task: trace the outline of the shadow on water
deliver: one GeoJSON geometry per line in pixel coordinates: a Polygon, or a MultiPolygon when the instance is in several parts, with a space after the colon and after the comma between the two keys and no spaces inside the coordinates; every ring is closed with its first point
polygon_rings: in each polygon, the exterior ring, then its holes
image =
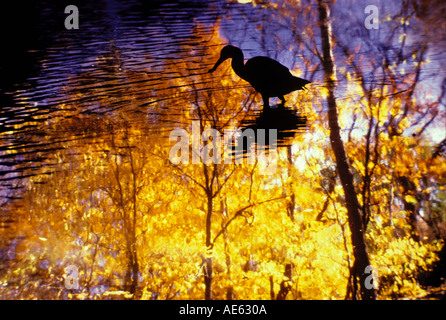
{"type": "Polygon", "coordinates": [[[297,114],[296,111],[289,109],[280,104],[264,110],[263,110],[252,119],[242,121],[240,127],[242,134],[234,142],[233,147],[234,151],[233,155],[237,158],[241,156],[245,156],[248,152],[260,149],[267,150],[271,148],[284,147],[289,146],[296,135],[300,131],[304,130],[307,124],[307,120],[306,116],[297,114]]]}

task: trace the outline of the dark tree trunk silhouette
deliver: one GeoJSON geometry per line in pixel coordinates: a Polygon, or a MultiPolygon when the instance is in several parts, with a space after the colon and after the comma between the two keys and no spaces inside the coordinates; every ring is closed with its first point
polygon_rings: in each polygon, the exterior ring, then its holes
{"type": "MultiPolygon", "coordinates": [[[[115,179],[117,186],[117,195],[115,196],[111,192],[111,196],[113,200],[121,209],[123,225],[123,233],[125,241],[125,250],[128,261],[127,262],[127,268],[124,281],[124,288],[132,294],[137,293],[139,268],[137,255],[136,240],[137,207],[136,196],[136,172],[134,166],[131,150],[129,145],[125,146],[129,149],[129,159],[131,167],[132,181],[133,184],[132,203],[133,210],[130,210],[129,200],[126,199],[125,194],[127,192],[125,188],[125,183],[123,180],[123,175],[116,156],[114,159],[115,169],[115,179]]],[[[112,134],[112,146],[115,150],[117,147],[114,139],[114,135],[112,134]]]]}
{"type": "MultiPolygon", "coordinates": [[[[422,239],[418,231],[417,222],[417,207],[415,202],[407,200],[409,196],[416,198],[418,197],[415,183],[405,176],[399,176],[396,180],[398,184],[401,189],[401,198],[404,206],[404,210],[406,211],[408,217],[408,221],[411,228],[410,237],[416,242],[420,242],[422,239]]],[[[421,199],[417,199],[418,203],[421,199]]]]}
{"type": "MultiPolygon", "coordinates": [[[[212,247],[211,229],[212,225],[213,203],[213,198],[212,181],[210,184],[208,183],[206,185],[208,189],[206,190],[207,200],[206,228],[206,248],[209,249],[212,247]]],[[[205,300],[212,300],[212,289],[213,267],[213,261],[212,256],[205,257],[204,271],[205,293],[205,300]]],[[[208,182],[208,178],[207,172],[206,165],[204,165],[205,171],[205,177],[208,182]]]]}
{"type": "MultiPolygon", "coordinates": [[[[353,184],[353,176],[350,169],[342,140],[340,134],[340,129],[338,121],[337,104],[336,98],[334,93],[335,85],[335,69],[332,52],[331,35],[331,28],[329,19],[330,11],[328,3],[323,0],[318,0],[318,5],[322,44],[322,61],[325,73],[325,83],[328,89],[328,95],[327,99],[328,109],[328,117],[330,132],[330,142],[335,155],[337,169],[344,192],[353,249],[354,261],[352,273],[355,284],[359,278],[359,288],[362,299],[376,299],[376,290],[372,288],[368,290],[365,285],[368,274],[365,274],[365,269],[370,263],[364,236],[364,231],[362,216],[358,199],[353,184]]],[[[354,292],[353,299],[356,296],[354,292]]]]}

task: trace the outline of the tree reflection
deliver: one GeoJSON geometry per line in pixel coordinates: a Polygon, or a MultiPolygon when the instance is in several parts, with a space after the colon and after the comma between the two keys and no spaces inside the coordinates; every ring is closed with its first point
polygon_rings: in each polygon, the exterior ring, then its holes
{"type": "MultiPolygon", "coordinates": [[[[419,297],[427,292],[418,283],[420,273],[436,260],[434,253],[444,244],[445,179],[446,163],[441,153],[442,143],[430,141],[429,132],[444,120],[444,91],[428,92],[421,85],[428,65],[429,44],[415,45],[399,35],[412,32],[413,8],[405,5],[382,30],[382,39],[371,33],[349,34],[336,27],[339,21],[333,13],[333,74],[323,80],[324,53],[321,47],[320,28],[314,2],[284,1],[257,6],[236,5],[214,25],[195,24],[190,40],[177,48],[178,57],[161,59],[156,53],[145,57],[148,68],[135,68],[123,63],[124,54],[114,42],[109,43],[110,53],[95,58],[95,67],[73,76],[64,88],[63,95],[26,124],[18,122],[13,144],[1,148],[2,170],[11,165],[25,178],[19,182],[11,177],[11,189],[21,186],[24,190],[19,199],[3,203],[0,224],[2,298],[103,299],[119,298],[148,299],[356,299],[362,285],[357,279],[365,270],[354,270],[357,266],[349,214],[334,151],[331,147],[327,97],[334,96],[337,102],[329,108],[336,112],[347,165],[352,177],[352,189],[357,198],[365,242],[371,263],[379,272],[378,298],[419,297]],[[307,93],[292,93],[287,96],[289,108],[274,107],[261,111],[261,99],[254,89],[223,65],[211,75],[206,72],[222,46],[229,42],[241,46],[246,53],[264,54],[294,65],[293,70],[315,83],[307,93]],[[206,152],[212,160],[214,138],[203,141],[203,132],[212,129],[221,134],[238,129],[264,133],[265,149],[278,147],[274,174],[263,175],[263,162],[202,161],[201,155],[206,152]],[[173,163],[168,155],[175,142],[168,137],[173,129],[198,132],[198,143],[188,136],[189,156],[199,158],[198,163],[173,163]],[[75,266],[79,272],[79,289],[68,289],[64,285],[66,266],[75,266]],[[277,141],[268,146],[270,129],[277,134],[277,141]],[[20,159],[25,161],[19,164],[8,159],[20,159]],[[235,19],[245,19],[238,27],[235,19]],[[238,10],[251,13],[242,16],[238,10]],[[8,222],[13,212],[14,222],[8,222]]],[[[11,141],[12,132],[2,132],[2,141],[11,141]]],[[[335,14],[338,4],[329,4],[335,14]]]]}

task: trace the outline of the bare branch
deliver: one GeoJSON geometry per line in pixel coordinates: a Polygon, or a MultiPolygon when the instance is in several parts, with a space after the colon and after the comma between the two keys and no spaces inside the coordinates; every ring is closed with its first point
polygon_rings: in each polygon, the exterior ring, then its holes
{"type": "Polygon", "coordinates": [[[215,235],[210,248],[211,249],[213,248],[216,241],[221,234],[227,229],[231,222],[235,220],[238,216],[241,216],[244,211],[250,208],[264,204],[270,202],[286,198],[282,196],[278,197],[259,202],[260,203],[250,204],[238,210],[226,223],[219,232],[215,235]]]}

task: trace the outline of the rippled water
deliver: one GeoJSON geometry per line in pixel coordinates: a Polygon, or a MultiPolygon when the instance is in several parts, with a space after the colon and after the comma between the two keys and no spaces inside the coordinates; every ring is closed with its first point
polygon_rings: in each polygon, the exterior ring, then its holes
{"type": "MultiPolygon", "coordinates": [[[[272,48],[280,47],[280,42],[275,42],[275,35],[285,38],[296,37],[296,30],[284,28],[272,20],[268,26],[269,37],[254,38],[254,33],[262,35],[265,31],[265,21],[270,18],[270,12],[251,5],[245,6],[234,1],[143,1],[133,0],[119,1],[105,1],[79,3],[79,30],[67,30],[64,26],[66,4],[44,1],[12,4],[11,10],[3,10],[1,20],[5,43],[9,44],[1,54],[0,105],[0,197],[4,203],[20,196],[20,180],[42,172],[42,165],[49,167],[53,161],[49,157],[52,151],[65,147],[64,143],[69,140],[88,144],[90,137],[108,133],[103,127],[113,128],[113,123],[103,123],[104,115],[118,119],[123,114],[134,123],[141,123],[146,133],[155,139],[164,138],[173,127],[189,126],[193,116],[183,104],[185,98],[196,92],[211,92],[216,89],[202,77],[215,62],[216,56],[209,56],[205,49],[213,45],[213,26],[221,26],[220,32],[236,45],[243,43],[247,55],[268,55],[292,67],[300,56],[286,52],[280,57],[272,48]],[[41,129],[52,125],[61,118],[76,120],[70,128],[70,120],[65,123],[68,127],[55,127],[56,130],[73,132],[70,137],[56,134],[49,136],[41,129]],[[221,21],[222,15],[230,18],[221,21]]],[[[278,110],[272,117],[287,118],[283,125],[283,139],[293,135],[294,130],[305,126],[305,117],[278,110]]],[[[249,128],[269,128],[265,120],[256,113],[260,109],[256,107],[247,111],[247,119],[238,125],[249,128]]],[[[304,71],[303,77],[314,81],[313,76],[304,71]]],[[[250,86],[246,84],[245,89],[249,92],[250,86]]]]}
{"type": "MultiPolygon", "coordinates": [[[[76,1],[79,9],[79,29],[67,30],[63,24],[67,16],[63,10],[70,3],[43,0],[15,2],[1,12],[0,21],[3,47],[0,54],[0,231],[6,231],[0,241],[0,260],[13,260],[22,236],[8,238],[7,233],[18,219],[14,212],[17,207],[26,205],[27,201],[13,201],[26,197],[27,178],[50,176],[62,167],[66,177],[82,180],[85,176],[76,176],[76,161],[89,144],[98,144],[100,150],[90,151],[108,155],[115,142],[100,143],[101,139],[126,131],[163,144],[172,144],[169,135],[176,128],[190,129],[198,118],[221,132],[228,127],[253,130],[264,135],[265,141],[269,140],[269,129],[277,129],[277,147],[288,147],[295,136],[308,127],[309,120],[298,111],[300,106],[276,107],[268,111],[262,109],[259,94],[246,82],[234,80],[228,62],[218,70],[228,68],[217,76],[208,73],[225,41],[242,48],[246,59],[259,55],[268,56],[299,72],[296,76],[310,80],[315,89],[298,95],[308,106],[319,105],[312,116],[324,118],[324,104],[319,101],[324,84],[323,69],[319,58],[312,50],[320,45],[316,2],[304,1],[299,11],[285,10],[278,5],[268,8],[269,1],[254,1],[247,5],[235,0],[184,0],[180,1],[128,0],[76,1]],[[206,114],[201,113],[207,108],[212,109],[212,98],[219,99],[219,107],[206,114]],[[295,12],[309,15],[304,17],[290,16],[295,12]]],[[[358,52],[365,84],[383,83],[383,76],[374,72],[372,57],[379,63],[383,52],[390,61],[397,55],[399,43],[384,43],[372,46],[363,45],[368,41],[381,41],[389,30],[382,27],[376,37],[363,28],[365,0],[351,10],[346,10],[350,0],[333,3],[333,29],[337,30],[336,63],[344,72],[357,70],[346,59],[339,43],[344,42],[349,49],[364,51],[358,52]],[[355,28],[349,28],[348,19],[355,28]]],[[[438,73],[438,81],[432,81],[432,71],[425,75],[423,70],[420,77],[434,93],[446,89],[445,73],[440,68],[445,54],[432,51],[427,53],[434,62],[431,67],[438,73]]],[[[360,94],[347,92],[350,80],[337,82],[337,97],[340,104],[354,96],[354,101],[361,101],[360,94]]],[[[42,178],[29,183],[45,201],[61,190],[51,190],[42,178]]],[[[129,143],[112,150],[121,157],[134,146],[129,143]]],[[[86,160],[83,164],[94,181],[98,176],[86,160]]],[[[416,34],[407,43],[407,51],[418,46],[416,34]]],[[[246,156],[246,150],[236,150],[231,156],[246,156]]],[[[391,0],[382,4],[381,8],[396,6],[391,0]]],[[[405,81],[403,75],[391,80],[396,83],[405,81]]],[[[77,185],[68,190],[62,190],[65,194],[73,192],[77,185]]],[[[292,151],[289,147],[287,155],[290,162],[292,151]]],[[[289,1],[287,5],[291,7],[297,2],[289,1]]],[[[301,150],[312,147],[305,144],[301,150]]]]}
{"type": "MultiPolygon", "coordinates": [[[[17,178],[23,178],[39,173],[41,162],[47,160],[49,152],[62,147],[55,134],[50,140],[44,138],[41,129],[57,117],[78,118],[86,114],[99,116],[119,110],[135,114],[134,121],[141,120],[158,125],[160,121],[176,123],[174,102],[170,102],[169,118],[160,119],[160,114],[150,107],[161,100],[170,101],[172,97],[162,95],[165,80],[185,76],[178,72],[162,73],[169,65],[186,58],[191,51],[199,49],[205,43],[200,43],[196,33],[202,37],[209,33],[209,26],[216,22],[218,11],[224,9],[217,1],[191,1],[171,2],[130,0],[90,2],[79,5],[80,26],[78,30],[68,30],[64,28],[64,6],[44,1],[22,9],[19,4],[8,12],[12,15],[8,37],[14,45],[2,55],[2,79],[0,97],[0,130],[4,133],[0,145],[0,168],[1,196],[8,199],[20,196],[15,189],[17,178]],[[126,94],[131,90],[131,102],[126,94]],[[150,94],[157,90],[156,97],[150,94]]],[[[88,132],[83,128],[79,128],[78,133],[73,135],[72,139],[88,139],[88,132]]],[[[202,73],[206,66],[198,66],[190,72],[202,73]]]]}
{"type": "MultiPolygon", "coordinates": [[[[206,57],[205,49],[212,37],[212,26],[216,25],[220,16],[230,11],[231,17],[227,24],[236,23],[247,13],[238,4],[221,1],[147,1],[128,0],[124,1],[103,1],[79,5],[79,30],[68,30],[64,28],[64,5],[44,1],[28,6],[25,11],[18,5],[10,11],[12,15],[9,39],[15,43],[2,59],[2,73],[7,76],[2,79],[0,95],[0,129],[3,134],[0,144],[0,196],[7,201],[20,196],[18,180],[42,173],[42,165],[51,166],[52,160],[48,158],[52,151],[66,147],[66,141],[77,141],[88,144],[89,137],[98,135],[104,126],[103,120],[105,115],[117,118],[123,113],[134,122],[141,122],[148,135],[152,134],[154,139],[166,138],[168,131],[175,127],[189,125],[193,117],[185,111],[184,99],[178,99],[178,95],[191,95],[190,90],[215,90],[198,76],[205,74],[218,57],[206,57]],[[75,125],[70,126],[70,121],[65,122],[66,127],[55,127],[59,131],[69,130],[73,134],[69,137],[56,134],[49,136],[41,129],[52,124],[61,118],[72,119],[75,125]],[[182,86],[188,87],[189,92],[183,92],[182,86]],[[181,80],[181,84],[174,84],[174,80],[181,80]]],[[[293,135],[292,131],[305,125],[305,119],[285,111],[277,111],[273,116],[289,118],[278,141],[293,135]]],[[[240,126],[252,128],[269,128],[262,118],[256,120],[257,115],[253,111],[240,126]]],[[[108,134],[106,129],[101,134],[108,134]]]]}

